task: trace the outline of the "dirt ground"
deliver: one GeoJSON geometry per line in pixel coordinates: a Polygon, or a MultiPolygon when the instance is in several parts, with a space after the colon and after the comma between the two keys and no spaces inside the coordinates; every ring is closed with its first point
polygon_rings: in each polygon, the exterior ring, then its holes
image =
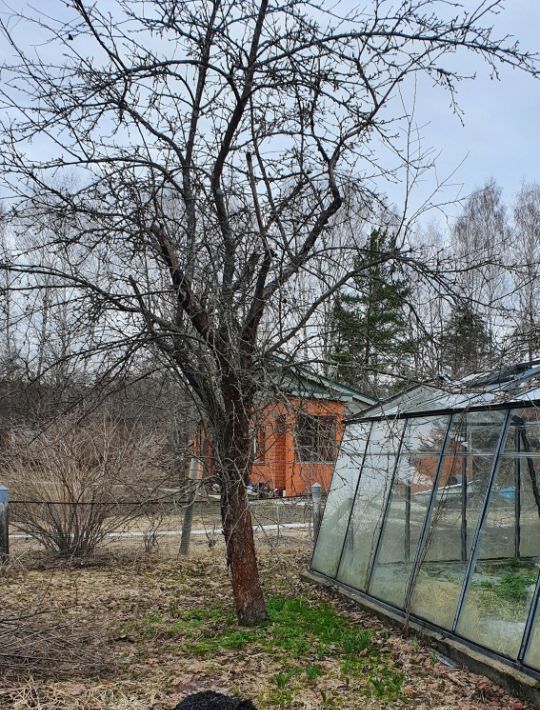
{"type": "Polygon", "coordinates": [[[275,545],[266,537],[258,548],[270,619],[260,626],[241,630],[235,624],[222,545],[195,544],[190,560],[157,553],[151,555],[107,554],[89,561],[72,560],[68,563],[29,557],[22,565],[15,560],[0,578],[0,707],[18,710],[170,710],[188,693],[208,688],[252,699],[257,708],[402,708],[493,708],[523,710],[529,705],[512,697],[486,679],[444,664],[430,648],[416,637],[406,637],[352,603],[301,581],[298,574],[308,564],[309,542],[291,538],[275,545]]]}

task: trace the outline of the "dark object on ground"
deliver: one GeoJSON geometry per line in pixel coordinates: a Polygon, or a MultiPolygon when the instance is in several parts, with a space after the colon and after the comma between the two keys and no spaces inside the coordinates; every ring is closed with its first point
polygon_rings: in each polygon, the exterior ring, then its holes
{"type": "Polygon", "coordinates": [[[189,695],[176,706],[175,710],[257,710],[251,701],[238,699],[211,691],[206,691],[189,695]]]}

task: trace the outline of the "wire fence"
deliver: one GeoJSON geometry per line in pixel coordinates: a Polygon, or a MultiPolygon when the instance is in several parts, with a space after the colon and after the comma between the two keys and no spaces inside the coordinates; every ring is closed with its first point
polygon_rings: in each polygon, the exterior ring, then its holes
{"type": "MultiPolygon", "coordinates": [[[[143,502],[125,501],[112,503],[49,501],[26,499],[11,500],[9,507],[9,550],[12,557],[49,553],[61,556],[84,556],[105,552],[156,553],[168,556],[178,554],[183,520],[188,503],[186,499],[168,493],[143,502]]],[[[308,495],[287,498],[273,497],[250,500],[250,507],[255,535],[258,542],[274,545],[300,540],[313,541],[314,534],[312,497],[308,495]]],[[[191,541],[192,546],[203,545],[212,547],[223,543],[219,497],[215,496],[194,502],[191,541]]]]}

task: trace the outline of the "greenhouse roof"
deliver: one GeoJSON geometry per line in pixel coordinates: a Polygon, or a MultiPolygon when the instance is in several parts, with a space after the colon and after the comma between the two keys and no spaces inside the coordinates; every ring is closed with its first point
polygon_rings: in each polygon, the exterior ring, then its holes
{"type": "Polygon", "coordinates": [[[476,373],[455,381],[441,379],[436,383],[420,384],[386,401],[375,405],[363,411],[355,420],[371,420],[392,417],[409,417],[422,414],[477,409],[506,407],[540,403],[540,360],[509,366],[505,366],[493,371],[476,373]]]}

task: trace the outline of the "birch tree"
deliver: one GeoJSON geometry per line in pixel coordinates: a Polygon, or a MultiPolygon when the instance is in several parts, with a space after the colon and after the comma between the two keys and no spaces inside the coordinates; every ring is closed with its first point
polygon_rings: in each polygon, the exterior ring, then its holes
{"type": "Polygon", "coordinates": [[[458,282],[461,292],[468,301],[468,308],[475,317],[485,320],[491,338],[495,330],[497,309],[509,289],[508,275],[508,253],[510,242],[510,232],[501,190],[494,180],[490,180],[480,189],[475,191],[467,200],[453,230],[453,251],[457,262],[458,282]]]}
{"type": "Polygon", "coordinates": [[[539,317],[540,297],[538,282],[540,275],[540,184],[523,184],[514,206],[513,255],[516,267],[514,274],[514,297],[516,301],[518,326],[511,337],[521,356],[525,355],[531,361],[537,356],[540,348],[540,321],[539,317]]]}

